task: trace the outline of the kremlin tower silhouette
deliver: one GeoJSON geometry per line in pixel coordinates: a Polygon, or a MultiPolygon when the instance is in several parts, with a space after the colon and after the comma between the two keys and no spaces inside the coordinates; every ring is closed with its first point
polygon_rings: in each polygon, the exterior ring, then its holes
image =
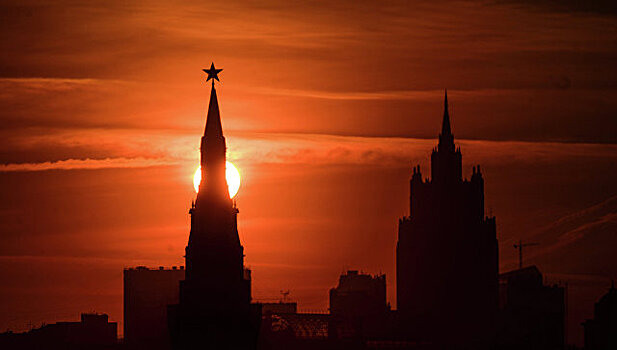
{"type": "Polygon", "coordinates": [[[484,344],[491,341],[494,333],[498,303],[498,251],[495,218],[484,217],[484,182],[479,166],[474,166],[470,181],[462,178],[462,159],[460,149],[456,147],[451,129],[446,90],[442,126],[438,145],[433,151],[431,157],[431,179],[423,179],[419,165],[413,168],[413,173],[410,183],[410,215],[400,219],[397,248],[397,304],[402,334],[409,338],[447,344],[484,344]]]}
{"type": "Polygon", "coordinates": [[[185,280],[180,281],[179,303],[169,307],[168,318],[171,341],[174,349],[210,348],[215,349],[250,349],[255,347],[259,315],[252,317],[250,283],[250,271],[244,268],[244,249],[240,242],[237,227],[237,218],[238,210],[229,195],[225,174],[226,162],[226,143],[223,135],[218,103],[214,80],[218,80],[217,74],[221,71],[212,64],[209,70],[204,70],[208,75],[207,81],[213,78],[205,130],[201,142],[201,181],[196,199],[189,210],[191,218],[191,229],[185,256],[186,262],[185,280]]]}

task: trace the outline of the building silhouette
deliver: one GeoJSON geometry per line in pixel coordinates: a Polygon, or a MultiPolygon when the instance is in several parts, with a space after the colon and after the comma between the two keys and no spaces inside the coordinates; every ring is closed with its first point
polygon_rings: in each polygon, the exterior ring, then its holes
{"type": "Polygon", "coordinates": [[[11,350],[51,350],[55,349],[70,350],[83,350],[110,349],[117,346],[117,323],[108,321],[108,314],[82,313],[80,322],[59,322],[42,326],[23,333],[6,333],[0,334],[0,349],[11,350]]]}
{"type": "Polygon", "coordinates": [[[330,308],[330,313],[334,315],[367,316],[386,313],[389,308],[386,299],[386,280],[384,274],[374,276],[360,273],[356,270],[349,270],[340,276],[338,286],[330,290],[329,298],[330,308]]]}
{"type": "Polygon", "coordinates": [[[351,338],[371,338],[381,336],[384,332],[385,321],[389,313],[389,306],[386,299],[386,278],[384,274],[374,276],[360,273],[356,270],[350,270],[340,276],[338,286],[330,290],[329,297],[330,312],[331,318],[329,332],[329,337],[338,339],[351,338]]]}
{"type": "Polygon", "coordinates": [[[501,274],[499,281],[499,293],[500,315],[498,343],[501,349],[563,349],[565,344],[565,329],[566,295],[565,288],[555,285],[544,285],[542,274],[536,266],[531,266],[501,274]]]}
{"type": "Polygon", "coordinates": [[[269,314],[297,314],[297,302],[289,302],[279,301],[281,302],[269,303],[261,303],[262,316],[269,314]]]}
{"type": "Polygon", "coordinates": [[[226,158],[226,143],[222,128],[216,91],[213,84],[212,86],[206,124],[204,134],[201,140],[201,181],[196,199],[189,210],[191,218],[191,230],[185,253],[186,265],[185,278],[179,285],[179,304],[170,306],[168,318],[173,349],[209,348],[214,349],[249,349],[255,347],[258,330],[259,316],[252,312],[251,303],[250,278],[244,270],[244,249],[240,242],[237,227],[237,218],[238,210],[230,197],[225,176],[226,158]]]}
{"type": "Polygon", "coordinates": [[[410,185],[410,216],[400,218],[397,247],[397,308],[399,315],[401,333],[403,337],[438,343],[467,344],[490,342],[494,334],[494,325],[497,309],[498,281],[498,251],[495,218],[484,216],[484,180],[479,166],[474,166],[471,179],[464,179],[462,175],[462,158],[460,150],[455,144],[451,127],[446,91],[442,126],[438,145],[433,151],[431,157],[431,179],[423,179],[419,165],[414,167],[410,185]]]}
{"type": "Polygon", "coordinates": [[[331,319],[331,315],[323,313],[301,313],[293,312],[288,308],[276,310],[268,310],[264,306],[264,311],[262,315],[261,327],[259,337],[259,350],[315,349],[342,349],[337,342],[333,341],[329,336],[329,328],[331,319]]]}
{"type": "Polygon", "coordinates": [[[142,266],[124,269],[124,343],[132,349],[168,349],[170,343],[167,321],[167,313],[168,305],[179,303],[179,282],[184,279],[185,273],[184,266],[167,269],[160,267],[155,270],[142,266]]]}
{"type": "Polygon", "coordinates": [[[594,318],[588,320],[583,323],[584,329],[584,338],[585,350],[600,350],[617,349],[617,291],[613,282],[608,292],[595,304],[594,311],[594,318]]]}

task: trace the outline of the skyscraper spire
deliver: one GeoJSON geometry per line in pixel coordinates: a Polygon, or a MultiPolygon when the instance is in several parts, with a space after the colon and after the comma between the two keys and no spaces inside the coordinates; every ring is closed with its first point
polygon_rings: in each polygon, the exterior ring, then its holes
{"type": "Polygon", "coordinates": [[[444,108],[441,132],[439,136],[439,141],[438,148],[440,151],[455,152],[454,137],[451,130],[451,126],[449,113],[447,93],[447,88],[444,94],[444,108]]]}
{"type": "Polygon", "coordinates": [[[446,135],[451,135],[451,132],[450,119],[448,106],[447,89],[445,89],[444,106],[444,110],[441,134],[445,136],[446,135]]]}
{"type": "Polygon", "coordinates": [[[441,131],[439,135],[439,142],[431,157],[431,174],[433,181],[440,182],[458,182],[462,177],[462,160],[460,151],[455,148],[454,137],[452,133],[450,119],[447,92],[447,88],[444,93],[444,107],[441,131]]]}

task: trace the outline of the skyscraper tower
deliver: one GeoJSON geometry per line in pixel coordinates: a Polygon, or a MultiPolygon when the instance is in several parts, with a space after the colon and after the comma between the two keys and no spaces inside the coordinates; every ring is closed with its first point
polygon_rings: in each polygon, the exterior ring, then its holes
{"type": "Polygon", "coordinates": [[[400,219],[397,247],[397,306],[404,334],[420,340],[456,344],[487,343],[494,334],[493,327],[497,310],[498,282],[498,253],[495,218],[484,217],[484,180],[479,166],[474,166],[471,178],[467,180],[462,178],[462,158],[460,149],[455,146],[451,125],[446,91],[442,124],[439,142],[431,156],[431,180],[422,178],[420,166],[414,166],[410,183],[410,215],[400,219]]]}
{"type": "MultiPolygon", "coordinates": [[[[245,271],[243,261],[244,255],[237,228],[237,217],[238,211],[230,197],[225,176],[226,160],[226,143],[223,134],[216,91],[213,80],[204,135],[201,139],[201,181],[196,199],[189,210],[191,218],[191,229],[188,244],[186,248],[186,271],[185,280],[180,282],[179,305],[170,306],[168,316],[173,349],[211,348],[216,349],[249,349],[254,347],[256,332],[250,309],[250,281],[245,271]]],[[[207,81],[211,79],[218,80],[218,71],[213,64],[209,70],[204,70],[208,75],[207,81]]]]}

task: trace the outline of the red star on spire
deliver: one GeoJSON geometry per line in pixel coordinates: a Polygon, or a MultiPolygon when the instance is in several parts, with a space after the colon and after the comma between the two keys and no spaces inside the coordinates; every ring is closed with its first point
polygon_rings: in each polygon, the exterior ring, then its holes
{"type": "Polygon", "coordinates": [[[210,68],[208,69],[203,69],[204,72],[208,74],[206,81],[208,81],[211,79],[213,79],[213,83],[214,85],[214,80],[220,81],[218,77],[218,74],[223,70],[221,69],[216,69],[212,61],[210,68]]]}

